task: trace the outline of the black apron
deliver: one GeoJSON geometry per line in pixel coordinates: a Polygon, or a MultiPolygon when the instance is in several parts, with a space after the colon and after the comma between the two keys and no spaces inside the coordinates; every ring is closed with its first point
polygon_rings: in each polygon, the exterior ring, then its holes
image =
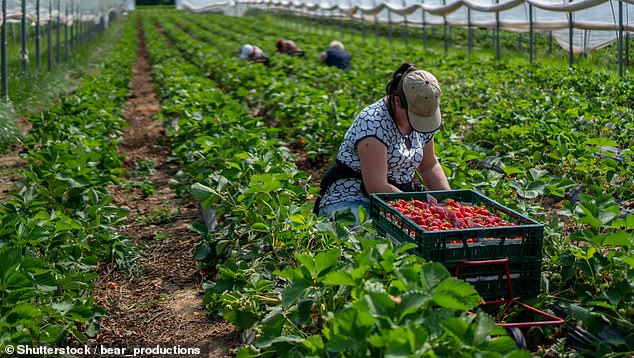
{"type": "MultiPolygon", "coordinates": [[[[321,200],[330,186],[336,181],[340,179],[349,179],[349,178],[361,180],[361,189],[366,198],[368,194],[363,182],[361,173],[357,172],[341,161],[337,160],[335,165],[328,170],[322,179],[320,185],[320,191],[312,211],[317,215],[319,215],[319,208],[321,200]]],[[[407,192],[422,191],[423,188],[419,182],[411,182],[403,184],[398,184],[393,181],[388,179],[388,183],[396,187],[403,192],[407,192]]]]}

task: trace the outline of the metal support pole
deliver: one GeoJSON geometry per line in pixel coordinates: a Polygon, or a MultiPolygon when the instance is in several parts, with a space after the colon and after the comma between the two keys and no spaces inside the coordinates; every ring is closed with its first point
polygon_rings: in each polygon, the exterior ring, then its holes
{"type": "Polygon", "coordinates": [[[361,18],[362,34],[362,38],[364,44],[366,41],[367,24],[365,19],[365,15],[363,11],[361,13],[361,18]]]}
{"type": "Polygon", "coordinates": [[[621,78],[623,75],[623,47],[624,49],[623,42],[623,34],[624,30],[623,19],[623,1],[619,0],[619,5],[618,9],[619,13],[619,19],[618,42],[618,47],[619,65],[619,69],[618,73],[621,78]]]}
{"type": "MultiPolygon", "coordinates": [[[[448,40],[448,24],[447,17],[445,16],[443,16],[443,35],[444,49],[444,53],[447,54],[448,52],[448,45],[449,47],[448,40]]],[[[445,7],[446,3],[446,0],[443,0],[443,4],[445,7]]]]}
{"type": "MultiPolygon", "coordinates": [[[[353,14],[350,11],[349,19],[348,19],[350,31],[350,41],[351,39],[351,42],[354,37],[354,25],[355,23],[353,14]]],[[[350,0],[349,3],[349,7],[351,10],[352,6],[352,1],[350,0]]]]}
{"type": "Polygon", "coordinates": [[[76,18],[75,7],[73,3],[71,1],[70,8],[71,15],[72,21],[69,31],[70,33],[70,46],[71,48],[75,46],[75,39],[76,35],[75,31],[76,25],[76,18]]]}
{"type": "MultiPolygon", "coordinates": [[[[401,33],[402,37],[402,39],[406,47],[408,47],[408,40],[407,42],[408,36],[408,21],[407,16],[403,16],[403,22],[404,22],[401,33]]],[[[407,6],[405,0],[403,0],[402,3],[403,7],[407,6]]]]}
{"type": "Polygon", "coordinates": [[[53,0],[50,0],[49,5],[49,17],[47,25],[47,35],[48,39],[47,43],[48,55],[48,71],[50,72],[52,69],[53,58],[52,39],[52,28],[53,24],[52,19],[52,4],[53,0]]]}
{"type": "Polygon", "coordinates": [[[74,13],[73,20],[73,24],[74,30],[73,34],[74,34],[72,42],[73,46],[78,46],[79,44],[80,23],[79,20],[80,16],[79,5],[78,5],[74,7],[73,15],[74,13]]]}
{"type": "Polygon", "coordinates": [[[570,12],[568,13],[569,25],[569,66],[573,68],[574,54],[573,52],[574,48],[573,43],[574,37],[573,20],[572,16],[574,15],[570,12]]]}
{"type": "Polygon", "coordinates": [[[58,13],[57,14],[56,35],[56,56],[57,64],[61,64],[61,45],[60,40],[61,42],[60,36],[61,28],[61,0],[58,0],[57,5],[57,9],[58,13]]]}
{"type": "Polygon", "coordinates": [[[629,36],[629,32],[626,32],[625,35],[625,46],[624,50],[625,54],[624,63],[624,67],[629,67],[629,62],[630,64],[629,57],[629,41],[630,43],[629,36]]]}
{"type": "Polygon", "coordinates": [[[473,42],[473,29],[471,25],[471,9],[467,7],[467,11],[468,31],[468,56],[471,56],[472,52],[473,42]]]}
{"type": "Polygon", "coordinates": [[[551,30],[549,33],[549,46],[548,51],[551,55],[552,53],[553,36],[552,32],[551,30]]]}
{"type": "Polygon", "coordinates": [[[65,4],[65,11],[64,32],[64,61],[68,63],[69,53],[69,32],[68,19],[69,17],[68,4],[69,3],[65,4]]]}
{"type": "MultiPolygon", "coordinates": [[[[421,12],[422,30],[423,44],[423,48],[426,52],[427,48],[427,32],[426,21],[425,10],[422,10],[421,12]]],[[[422,3],[424,3],[424,0],[421,0],[422,3]]]]}
{"type": "Polygon", "coordinates": [[[40,13],[40,0],[36,0],[36,39],[35,37],[36,44],[35,42],[36,50],[36,66],[38,70],[41,66],[41,58],[40,60],[41,52],[40,46],[41,36],[41,27],[40,22],[41,24],[40,13]]]}
{"type": "Polygon", "coordinates": [[[7,3],[6,5],[7,0],[2,0],[2,14],[3,18],[1,32],[1,64],[0,62],[2,77],[2,97],[5,101],[9,99],[8,94],[8,82],[7,59],[7,28],[6,24],[7,16],[7,3]]]}
{"type": "Polygon", "coordinates": [[[391,16],[391,12],[388,8],[388,37],[389,45],[392,46],[392,39],[393,41],[392,34],[392,23],[391,16]]]}
{"type": "Polygon", "coordinates": [[[533,64],[534,58],[534,30],[533,25],[534,27],[533,20],[533,5],[529,3],[529,63],[533,64]]]}
{"type": "Polygon", "coordinates": [[[22,0],[21,5],[22,12],[20,32],[21,47],[20,58],[22,64],[22,68],[23,72],[26,72],[28,60],[28,54],[26,46],[27,31],[26,30],[26,0],[22,0]]]}
{"type": "MultiPolygon", "coordinates": [[[[496,12],[496,23],[495,36],[496,56],[496,60],[500,61],[500,21],[499,12],[496,12]]],[[[496,4],[499,3],[499,0],[496,0],[496,4]]]]}
{"type": "MultiPolygon", "coordinates": [[[[374,18],[374,30],[375,42],[377,45],[379,41],[378,38],[378,17],[375,13],[374,18]]],[[[376,7],[376,0],[373,0],[373,6],[376,7]]]]}
{"type": "Polygon", "coordinates": [[[343,28],[343,15],[340,15],[338,26],[339,30],[339,37],[342,38],[343,38],[344,33],[343,28]]]}
{"type": "Polygon", "coordinates": [[[443,37],[444,49],[444,53],[447,54],[448,52],[448,27],[447,20],[446,16],[443,16],[443,37]]]}

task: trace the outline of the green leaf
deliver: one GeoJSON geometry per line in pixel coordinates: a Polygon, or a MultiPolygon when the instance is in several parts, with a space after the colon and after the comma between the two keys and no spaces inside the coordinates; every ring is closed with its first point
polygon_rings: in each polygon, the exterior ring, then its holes
{"type": "Polygon", "coordinates": [[[243,311],[239,311],[232,308],[231,310],[226,310],[222,311],[221,315],[230,322],[234,323],[239,329],[243,330],[251,327],[257,320],[257,316],[251,312],[243,311]]]}
{"type": "Polygon", "coordinates": [[[468,332],[469,327],[467,323],[461,319],[454,317],[445,320],[440,323],[445,329],[450,332],[464,344],[471,346],[471,338],[468,332]]]}
{"type": "Polygon", "coordinates": [[[335,266],[341,254],[339,250],[336,249],[332,250],[318,253],[315,258],[315,275],[319,275],[323,272],[335,266]]]}
{"type": "Polygon", "coordinates": [[[453,277],[446,280],[437,286],[432,295],[432,300],[437,304],[442,307],[459,310],[466,310],[474,308],[479,302],[479,297],[473,286],[465,282],[459,281],[453,277]]]}
{"type": "Polygon", "coordinates": [[[595,145],[600,147],[604,146],[609,147],[618,147],[618,143],[615,141],[609,138],[603,137],[599,137],[601,138],[588,138],[586,142],[587,145],[595,145]]]}
{"type": "Polygon", "coordinates": [[[22,260],[22,250],[17,247],[2,247],[0,250],[0,280],[4,280],[9,270],[10,270],[19,265],[22,260]]]}
{"type": "Polygon", "coordinates": [[[250,227],[255,231],[262,232],[270,232],[270,229],[266,224],[259,222],[255,223],[250,227]]]}
{"type": "Polygon", "coordinates": [[[293,214],[289,216],[289,218],[293,223],[301,225],[305,225],[307,223],[306,218],[304,215],[298,214],[293,214]]]}
{"type": "Polygon", "coordinates": [[[436,263],[428,263],[422,267],[422,275],[423,281],[424,286],[430,290],[434,289],[438,285],[450,276],[450,275],[446,268],[442,264],[436,263]]]}
{"type": "Polygon", "coordinates": [[[341,271],[334,271],[336,272],[331,272],[326,275],[322,281],[325,284],[335,286],[355,286],[356,282],[349,273],[341,271]]]}
{"type": "Polygon", "coordinates": [[[624,256],[622,257],[616,258],[616,259],[621,261],[626,264],[629,265],[630,269],[634,269],[634,256],[624,256]]]}
{"type": "Polygon", "coordinates": [[[633,242],[633,238],[631,234],[624,231],[618,231],[608,235],[605,239],[602,244],[608,246],[624,246],[628,248],[632,248],[634,246],[633,242]]]}
{"type": "Polygon", "coordinates": [[[410,292],[405,294],[400,297],[401,301],[397,306],[398,314],[398,320],[401,321],[410,314],[414,314],[423,308],[428,301],[430,297],[418,292],[410,292]]]}
{"type": "Polygon", "coordinates": [[[296,281],[292,285],[285,288],[282,293],[282,305],[285,309],[289,307],[300,299],[304,297],[304,295],[310,287],[310,284],[304,281],[296,281]]]}
{"type": "Polygon", "coordinates": [[[395,302],[388,295],[384,293],[375,292],[371,292],[365,295],[365,300],[368,304],[370,311],[375,316],[387,318],[391,319],[395,310],[396,306],[395,302]]]}
{"type": "Polygon", "coordinates": [[[81,229],[81,226],[75,223],[70,222],[66,222],[58,221],[55,224],[55,229],[54,233],[56,234],[60,232],[69,231],[76,229],[81,229]]]}
{"type": "Polygon", "coordinates": [[[56,310],[59,314],[64,315],[71,309],[75,306],[74,305],[73,303],[69,301],[62,301],[60,302],[56,302],[51,304],[51,307],[56,310]]]}
{"type": "Polygon", "coordinates": [[[484,350],[503,353],[513,353],[513,357],[522,358],[528,358],[533,356],[527,351],[518,351],[517,346],[514,340],[510,337],[506,336],[496,337],[488,341],[483,343],[480,347],[484,350]]]}
{"type": "Polygon", "coordinates": [[[474,344],[478,345],[486,341],[491,332],[493,328],[495,323],[493,317],[492,317],[478,310],[475,325],[475,329],[473,335],[473,340],[474,344]]]}
{"type": "Polygon", "coordinates": [[[604,225],[608,223],[618,216],[616,213],[610,211],[604,210],[600,210],[598,218],[603,225],[604,223],[604,225]]]}
{"type": "Polygon", "coordinates": [[[506,175],[508,175],[519,174],[524,173],[524,169],[519,167],[513,166],[510,166],[502,168],[506,175]]]}
{"type": "Polygon", "coordinates": [[[270,193],[283,187],[282,185],[275,175],[271,174],[264,174],[262,175],[254,175],[251,179],[249,184],[249,188],[243,194],[252,193],[270,193]]]}
{"type": "Polygon", "coordinates": [[[548,174],[548,171],[546,170],[542,170],[535,168],[530,168],[529,171],[528,171],[533,181],[536,181],[540,179],[544,176],[548,174]]]}
{"type": "Polygon", "coordinates": [[[296,344],[300,344],[304,342],[304,339],[296,335],[284,335],[276,337],[272,341],[272,343],[279,343],[283,342],[296,344]]]}
{"type": "Polygon", "coordinates": [[[211,196],[215,194],[214,190],[200,183],[196,183],[191,186],[192,196],[197,200],[202,202],[209,198],[211,196]]]}
{"type": "Polygon", "coordinates": [[[56,291],[58,287],[57,281],[53,275],[49,272],[44,272],[34,276],[35,283],[37,288],[42,292],[51,293],[56,291]]]}
{"type": "Polygon", "coordinates": [[[315,272],[315,261],[313,257],[311,255],[307,254],[303,254],[295,253],[295,257],[300,264],[309,272],[311,273],[315,272]]]}
{"type": "Polygon", "coordinates": [[[584,223],[589,225],[593,227],[594,228],[599,228],[604,225],[603,224],[598,218],[591,216],[585,216],[579,219],[580,224],[581,223],[584,223]]]}
{"type": "Polygon", "coordinates": [[[74,307],[66,313],[66,316],[71,318],[76,321],[84,323],[95,316],[94,310],[90,307],[82,305],[79,305],[74,307]]]}

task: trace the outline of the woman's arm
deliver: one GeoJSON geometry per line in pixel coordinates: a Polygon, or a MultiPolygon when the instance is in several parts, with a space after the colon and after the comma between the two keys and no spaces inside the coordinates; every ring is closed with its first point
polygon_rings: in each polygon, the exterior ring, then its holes
{"type": "Polygon", "coordinates": [[[361,172],[365,188],[368,193],[381,193],[400,192],[399,189],[389,184],[387,180],[387,146],[375,137],[367,137],[357,142],[357,150],[359,154],[361,166],[361,172]]]}
{"type": "Polygon", "coordinates": [[[427,143],[424,148],[424,154],[423,159],[418,168],[419,171],[427,188],[431,190],[451,190],[446,176],[435,154],[434,143],[433,139],[427,143]]]}

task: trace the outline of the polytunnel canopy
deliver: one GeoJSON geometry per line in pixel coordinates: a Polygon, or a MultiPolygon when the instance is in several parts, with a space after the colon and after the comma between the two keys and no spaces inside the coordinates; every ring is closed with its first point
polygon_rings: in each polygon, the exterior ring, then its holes
{"type": "Polygon", "coordinates": [[[208,11],[222,9],[227,15],[238,15],[243,13],[245,8],[256,7],[291,11],[305,15],[396,24],[406,24],[410,26],[442,26],[446,24],[451,26],[487,28],[499,27],[504,30],[516,32],[552,32],[555,39],[565,50],[570,50],[570,34],[572,30],[573,52],[587,52],[609,45],[618,39],[620,28],[626,32],[634,32],[634,0],[577,0],[571,1],[551,0],[354,0],[305,1],[301,0],[286,1],[276,0],[177,0],[177,7],[191,11],[208,11]]]}
{"type": "MultiPolygon", "coordinates": [[[[133,0],[93,0],[89,1],[83,0],[2,0],[6,2],[6,16],[7,20],[21,19],[24,5],[27,20],[33,22],[37,21],[39,16],[39,21],[45,23],[52,19],[58,19],[62,22],[69,24],[76,20],[81,21],[90,21],[99,22],[103,17],[107,21],[109,13],[114,12],[118,13],[126,10],[133,6],[133,0]]],[[[2,18],[0,18],[0,23],[2,22],[2,18]]]]}

